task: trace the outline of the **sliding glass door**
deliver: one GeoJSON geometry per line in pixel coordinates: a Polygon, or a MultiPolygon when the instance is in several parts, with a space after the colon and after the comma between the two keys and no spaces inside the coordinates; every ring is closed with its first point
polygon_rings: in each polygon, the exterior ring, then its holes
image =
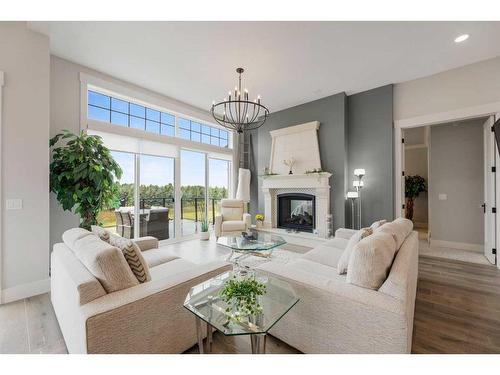
{"type": "Polygon", "coordinates": [[[111,151],[111,155],[121,168],[123,173],[118,182],[119,197],[116,203],[116,208],[110,207],[100,212],[97,219],[99,224],[112,232],[128,238],[133,238],[134,233],[133,226],[134,197],[135,175],[135,155],[132,153],[111,151]]]}
{"type": "Polygon", "coordinates": [[[188,150],[181,150],[180,154],[181,176],[181,236],[188,236],[198,233],[201,221],[205,217],[206,207],[205,203],[206,193],[206,155],[205,153],[188,150]]]}
{"type": "Polygon", "coordinates": [[[139,169],[140,173],[139,198],[139,231],[138,236],[152,236],[162,240],[166,240],[175,238],[175,207],[174,203],[175,199],[174,171],[175,167],[175,158],[146,155],[140,155],[140,164],[139,169]]]}
{"type": "Polygon", "coordinates": [[[220,204],[221,199],[228,198],[229,194],[230,168],[230,161],[213,158],[209,158],[208,161],[209,188],[208,193],[208,218],[210,223],[214,224],[215,220],[215,216],[217,216],[219,212],[220,204]]]}

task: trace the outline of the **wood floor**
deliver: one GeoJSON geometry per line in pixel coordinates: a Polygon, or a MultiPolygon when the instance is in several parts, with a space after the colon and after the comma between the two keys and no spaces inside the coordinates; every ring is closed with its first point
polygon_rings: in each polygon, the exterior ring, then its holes
{"type": "MultiPolygon", "coordinates": [[[[425,256],[420,256],[419,277],[415,312],[412,353],[500,353],[500,271],[496,267],[425,256]]],[[[47,293],[42,295],[0,306],[0,353],[65,353],[66,349],[47,293]]],[[[214,333],[213,353],[251,353],[249,339],[245,337],[230,338],[214,333]]],[[[295,349],[277,339],[270,337],[267,343],[267,353],[298,353],[295,349]]],[[[197,348],[193,347],[186,353],[197,353],[197,348]]]]}

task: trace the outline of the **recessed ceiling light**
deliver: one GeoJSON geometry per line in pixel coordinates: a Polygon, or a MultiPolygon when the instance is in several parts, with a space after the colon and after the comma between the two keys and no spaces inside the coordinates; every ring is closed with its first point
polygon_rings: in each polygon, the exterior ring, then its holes
{"type": "Polygon", "coordinates": [[[455,43],[460,43],[468,39],[469,37],[469,35],[467,34],[463,34],[454,39],[455,43]]]}

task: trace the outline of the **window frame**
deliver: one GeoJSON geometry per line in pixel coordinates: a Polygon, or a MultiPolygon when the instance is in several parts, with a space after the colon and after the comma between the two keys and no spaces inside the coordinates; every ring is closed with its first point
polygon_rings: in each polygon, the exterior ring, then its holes
{"type": "MultiPolygon", "coordinates": [[[[203,125],[221,130],[226,130],[210,121],[210,114],[176,101],[169,101],[168,98],[162,99],[131,88],[92,76],[82,72],[80,72],[80,130],[87,130],[87,129],[157,142],[176,146],[179,152],[174,163],[175,216],[175,238],[161,241],[167,243],[183,241],[198,237],[199,234],[182,237],[180,226],[181,171],[180,160],[180,150],[185,149],[204,153],[206,165],[206,194],[208,194],[209,158],[227,160],[229,164],[229,171],[228,196],[233,197],[236,190],[237,162],[237,156],[238,136],[228,131],[228,147],[215,146],[201,142],[202,129],[203,125]],[[161,112],[174,116],[174,136],[167,135],[159,133],[155,133],[97,120],[87,118],[88,104],[88,90],[93,90],[113,98],[142,106],[160,112],[160,127],[161,125],[161,112]],[[179,118],[190,120],[190,130],[192,121],[200,124],[200,142],[183,139],[179,137],[179,118]]],[[[135,154],[135,184],[140,184],[139,178],[140,174],[140,158],[141,152],[135,154]]],[[[134,201],[138,201],[139,186],[137,186],[134,201]]],[[[205,198],[205,213],[208,209],[208,200],[205,198]]],[[[111,115],[111,98],[110,100],[110,117],[111,115]]],[[[140,215],[136,215],[137,221],[140,215]]],[[[138,223],[135,228],[139,228],[138,223]]]]}

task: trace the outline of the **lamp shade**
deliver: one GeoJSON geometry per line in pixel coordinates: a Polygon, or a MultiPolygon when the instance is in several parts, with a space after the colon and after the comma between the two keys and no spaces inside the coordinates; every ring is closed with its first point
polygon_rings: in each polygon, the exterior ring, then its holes
{"type": "Polygon", "coordinates": [[[354,170],[354,175],[358,177],[363,177],[365,174],[365,169],[361,168],[358,168],[354,170]]]}
{"type": "Polygon", "coordinates": [[[353,181],[353,186],[357,188],[362,187],[364,186],[364,182],[362,181],[357,180],[353,181]]]}
{"type": "Polygon", "coordinates": [[[241,168],[239,168],[238,177],[238,182],[236,195],[236,199],[242,200],[242,201],[247,203],[250,202],[250,185],[251,175],[250,170],[241,168]]]}
{"type": "Polygon", "coordinates": [[[358,192],[353,191],[349,191],[348,193],[347,191],[347,198],[351,199],[355,199],[359,197],[358,192]]]}

